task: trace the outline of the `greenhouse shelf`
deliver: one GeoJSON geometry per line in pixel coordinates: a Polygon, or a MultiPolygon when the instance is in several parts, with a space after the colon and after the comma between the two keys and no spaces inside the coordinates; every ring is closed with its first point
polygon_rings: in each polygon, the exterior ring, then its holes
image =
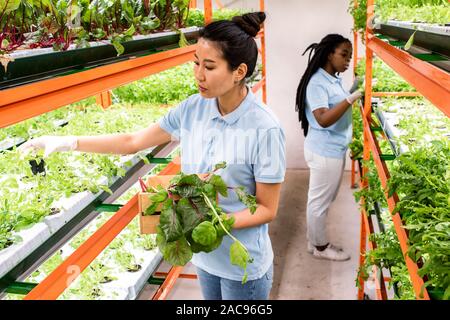
{"type": "MultiPolygon", "coordinates": [[[[381,217],[382,212],[386,212],[389,213],[389,209],[380,205],[377,201],[374,204],[374,209],[368,212],[363,209],[362,214],[365,235],[368,240],[369,249],[372,250],[377,247],[376,242],[369,239],[372,234],[384,233],[387,229],[381,217]]],[[[372,276],[375,286],[375,297],[377,300],[388,299],[398,293],[394,282],[391,290],[385,284],[390,282],[392,278],[392,272],[390,268],[382,268],[378,265],[374,265],[372,271],[372,276]],[[380,280],[383,279],[383,282],[380,280]]],[[[363,184],[362,174],[361,176],[362,169],[361,158],[358,161],[359,183],[363,184]]],[[[361,299],[367,300],[371,298],[364,291],[361,299]]],[[[360,266],[362,265],[364,260],[360,261],[360,266]]],[[[362,243],[366,239],[361,239],[362,243]]],[[[364,257],[360,256],[360,260],[364,257]]],[[[364,199],[360,200],[364,202],[364,199]]],[[[361,286],[364,283],[360,283],[361,286]]]]}
{"type": "MultiPolygon", "coordinates": [[[[374,112],[379,120],[382,128],[388,138],[393,150],[397,156],[408,151],[409,150],[408,146],[400,142],[399,138],[405,135],[406,131],[398,127],[401,120],[406,118],[410,119],[414,119],[416,110],[409,112],[400,104],[385,108],[383,102],[379,102],[375,108],[374,106],[374,112]],[[402,109],[405,113],[401,114],[402,109]]],[[[431,141],[438,136],[446,137],[450,137],[450,128],[444,128],[444,127],[422,137],[426,141],[431,141]]],[[[438,125],[440,117],[433,115],[428,115],[427,113],[426,119],[428,123],[438,125]]]]}
{"type": "MultiPolygon", "coordinates": [[[[428,294],[425,289],[422,297],[422,289],[424,282],[422,278],[418,274],[418,266],[406,253],[408,250],[408,237],[399,213],[395,213],[392,217],[397,234],[399,238],[400,244],[402,251],[405,256],[405,260],[413,283],[417,299],[429,299],[428,294]]],[[[363,115],[363,123],[365,139],[364,150],[365,148],[365,160],[369,159],[368,151],[371,153],[375,162],[382,186],[386,188],[388,180],[390,176],[389,171],[384,160],[382,160],[380,150],[377,139],[372,131],[368,121],[364,115],[364,111],[362,111],[363,115]]],[[[390,212],[393,212],[399,197],[395,194],[389,198],[386,196],[390,212]]],[[[367,169],[363,168],[363,175],[367,169]]],[[[359,295],[360,299],[362,294],[360,290],[359,295]]],[[[362,187],[366,187],[367,185],[363,183],[362,187]]]]}
{"type": "MultiPolygon", "coordinates": [[[[101,227],[70,256],[24,298],[27,300],[42,299],[57,299],[67,287],[69,278],[74,281],[74,275],[68,275],[65,270],[70,266],[75,266],[82,272],[131,221],[138,213],[138,206],[137,195],[136,195],[101,227]]],[[[171,163],[159,174],[175,174],[180,170],[180,166],[171,163]]]]}
{"type": "MultiPolygon", "coordinates": [[[[374,54],[385,62],[447,116],[450,116],[450,74],[444,70],[438,68],[376,37],[368,26],[366,32],[366,45],[365,106],[361,111],[364,131],[364,160],[369,160],[372,154],[382,186],[386,188],[390,176],[388,168],[381,156],[380,148],[376,137],[370,125],[372,106],[369,102],[372,98],[372,71],[374,54]]],[[[413,287],[416,299],[430,300],[428,291],[424,284],[424,279],[419,276],[419,267],[407,254],[409,246],[408,233],[404,226],[400,213],[396,212],[392,218],[413,287]]],[[[365,251],[365,245],[367,237],[363,214],[361,212],[362,218],[361,222],[360,265],[365,251]]],[[[390,197],[386,194],[389,211],[393,212],[399,199],[396,193],[390,197]]],[[[373,12],[374,0],[367,0],[367,15],[369,20],[373,18],[375,13],[373,12]]],[[[361,287],[358,291],[358,299],[364,299],[364,283],[360,277],[361,287]]],[[[367,187],[367,181],[363,178],[362,187],[367,187]]],[[[364,176],[368,169],[365,165],[362,172],[364,176]]]]}
{"type": "MultiPolygon", "coordinates": [[[[121,295],[115,297],[112,299],[119,299],[132,300],[136,298],[144,287],[148,280],[158,267],[162,260],[162,256],[157,247],[151,250],[147,250],[143,248],[135,248],[129,243],[124,243],[121,249],[132,254],[141,267],[139,271],[133,272],[119,270],[117,263],[106,260],[99,260],[99,262],[111,268],[111,272],[107,275],[117,278],[109,282],[100,284],[100,286],[103,292],[122,292],[121,295]],[[126,292],[126,295],[122,294],[126,292]]],[[[59,249],[64,259],[70,256],[75,250],[71,245],[71,241],[59,249]]],[[[96,220],[92,220],[83,230],[93,234],[97,229],[96,220]]],[[[42,277],[32,279],[32,282],[39,282],[46,278],[44,274],[42,277]]],[[[72,283],[70,287],[77,287],[77,280],[81,279],[81,277],[72,283]]],[[[108,299],[109,296],[103,297],[108,299]]]]}
{"type": "MultiPolygon", "coordinates": [[[[362,253],[365,252],[366,237],[367,239],[367,243],[370,250],[373,250],[377,248],[377,244],[369,238],[371,234],[375,233],[374,225],[372,219],[372,213],[367,213],[363,207],[365,199],[363,197],[360,199],[361,213],[361,240],[360,247],[359,266],[361,267],[364,263],[364,257],[362,253]],[[364,249],[362,245],[364,238],[364,249]]],[[[385,284],[385,281],[381,281],[381,279],[385,280],[386,278],[384,276],[385,272],[378,266],[374,265],[372,269],[373,276],[375,284],[375,292],[377,299],[387,299],[387,292],[385,284]]],[[[362,174],[362,169],[361,161],[357,159],[360,174],[359,181],[360,186],[363,186],[364,180],[362,174]]],[[[364,282],[361,277],[360,277],[358,282],[360,286],[364,287],[364,282]]],[[[364,299],[364,295],[362,295],[361,299],[364,299]]]]}
{"type": "MultiPolygon", "coordinates": [[[[8,137],[0,141],[0,152],[8,150],[12,150],[15,147],[17,147],[23,143],[27,140],[21,137],[8,137]]],[[[68,124],[70,120],[64,119],[60,119],[62,120],[57,120],[53,122],[53,124],[55,128],[62,127],[68,124]]]]}
{"type": "Polygon", "coordinates": [[[414,45],[427,50],[431,53],[437,53],[443,55],[441,59],[447,61],[450,57],[450,27],[421,23],[415,23],[399,21],[392,21],[392,20],[385,23],[381,23],[375,32],[382,34],[382,35],[391,37],[406,43],[414,32],[414,45]]]}
{"type": "MultiPolygon", "coordinates": [[[[62,211],[57,214],[45,217],[44,221],[48,226],[52,234],[59,230],[59,229],[76,215],[99,197],[103,191],[100,191],[96,194],[86,191],[74,195],[68,198],[59,199],[53,206],[58,208],[61,207],[62,211]]],[[[119,166],[127,171],[136,165],[142,159],[137,155],[130,155],[121,157],[119,166]],[[126,165],[127,162],[132,162],[128,165],[126,165]]],[[[98,184],[101,185],[108,185],[108,177],[102,177],[98,184]]],[[[121,178],[116,176],[110,181],[109,185],[111,185],[121,178]]],[[[155,148],[146,149],[146,154],[151,154],[155,148]]]]}
{"type": "MultiPolygon", "coordinates": [[[[71,45],[66,51],[55,52],[53,48],[49,48],[22,50],[14,52],[9,55],[14,60],[8,64],[7,73],[0,67],[0,90],[22,85],[55,77],[69,73],[80,72],[87,68],[91,69],[96,67],[136,58],[138,56],[143,56],[155,53],[161,51],[165,47],[178,44],[180,36],[174,31],[167,31],[153,34],[133,36],[133,40],[129,41],[123,43],[124,50],[123,54],[119,55],[110,41],[106,40],[98,42],[90,42],[90,46],[85,48],[76,48],[75,44],[71,45]]],[[[188,42],[195,42],[198,37],[200,28],[197,27],[181,28],[179,31],[183,33],[188,42]]]]}
{"type": "Polygon", "coordinates": [[[35,250],[47,240],[51,235],[51,231],[47,224],[41,222],[32,226],[31,228],[20,231],[17,235],[21,237],[22,241],[14,244],[0,251],[0,278],[2,277],[15,267],[31,253],[35,250]]]}
{"type": "MultiPolygon", "coordinates": [[[[105,191],[100,191],[96,194],[87,191],[75,194],[69,198],[60,199],[55,202],[54,206],[61,208],[61,212],[57,214],[45,217],[42,222],[32,226],[30,229],[22,230],[18,235],[24,240],[5,249],[0,251],[0,279],[18,264],[22,260],[34,251],[38,247],[50,238],[55,233],[82,211],[89,206],[102,195],[105,191]]],[[[128,170],[137,165],[139,161],[143,161],[136,155],[122,157],[120,161],[123,169],[128,170]],[[127,166],[124,164],[131,160],[131,165],[127,166]]],[[[108,178],[104,177],[97,184],[108,184],[108,178]]],[[[111,185],[118,181],[121,177],[114,177],[111,182],[111,185]]],[[[146,150],[150,155],[156,148],[146,150]]]]}
{"type": "Polygon", "coordinates": [[[165,70],[192,60],[195,49],[195,44],[186,47],[170,50],[142,57],[136,58],[67,75],[52,79],[45,80],[0,91],[0,128],[8,126],[27,119],[98,94],[111,89],[165,70]]]}
{"type": "MultiPolygon", "coordinates": [[[[121,161],[124,163],[132,159],[132,163],[124,177],[115,177],[109,187],[114,192],[112,196],[104,190],[95,195],[89,192],[84,192],[75,196],[70,198],[72,206],[68,208],[54,217],[46,217],[37,227],[33,227],[20,233],[24,241],[0,251],[0,259],[1,263],[0,276],[0,293],[12,282],[23,279],[55,251],[72,236],[99,214],[95,212],[100,203],[118,197],[116,194],[124,187],[128,188],[130,184],[137,181],[136,173],[145,167],[145,162],[136,155],[126,157],[121,161]],[[130,181],[131,177],[134,181],[130,181]]],[[[146,158],[160,157],[164,157],[176,147],[176,144],[170,144],[149,149],[150,153],[146,158]]]]}
{"type": "Polygon", "coordinates": [[[144,262],[140,264],[142,268],[137,272],[129,273],[131,272],[124,272],[117,274],[118,280],[113,281],[112,286],[128,291],[128,299],[132,300],[136,299],[146,284],[148,280],[158,267],[162,260],[162,254],[160,253],[158,248],[157,248],[150,251],[145,252],[145,255],[141,255],[137,254],[137,256],[143,258],[144,262]]]}
{"type": "Polygon", "coordinates": [[[367,48],[385,62],[395,71],[420,92],[424,96],[437,107],[448,116],[450,116],[450,73],[440,69],[426,62],[412,56],[408,53],[392,46],[371,34],[367,34],[367,48]]]}

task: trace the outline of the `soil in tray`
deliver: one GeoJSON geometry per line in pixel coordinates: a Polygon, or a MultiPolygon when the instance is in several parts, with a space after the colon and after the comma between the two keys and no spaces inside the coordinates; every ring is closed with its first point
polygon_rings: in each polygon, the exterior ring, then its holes
{"type": "Polygon", "coordinates": [[[49,215],[51,215],[49,216],[55,215],[61,212],[61,210],[57,208],[51,208],[50,211],[49,215]]]}
{"type": "Polygon", "coordinates": [[[102,280],[99,282],[103,284],[111,282],[115,280],[116,280],[116,278],[108,276],[109,275],[104,276],[102,280]]]}

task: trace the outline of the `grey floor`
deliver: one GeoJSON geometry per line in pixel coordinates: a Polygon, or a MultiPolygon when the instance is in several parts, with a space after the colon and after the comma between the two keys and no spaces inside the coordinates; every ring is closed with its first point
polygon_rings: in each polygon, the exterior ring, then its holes
{"type": "MultiPolygon", "coordinates": [[[[278,215],[269,228],[275,255],[274,264],[274,281],[270,299],[299,300],[317,299],[324,300],[356,299],[357,290],[355,286],[355,281],[358,264],[359,236],[359,227],[360,219],[358,207],[354,200],[353,191],[350,187],[350,172],[345,172],[339,193],[336,200],[330,209],[328,221],[328,233],[331,241],[351,254],[351,260],[344,262],[335,262],[316,259],[306,252],[306,242],[305,235],[306,231],[305,216],[309,174],[308,170],[287,170],[286,179],[283,185],[278,215]]],[[[183,299],[192,300],[203,299],[197,281],[188,279],[178,279],[168,298],[175,300],[183,299]]],[[[148,285],[141,294],[139,299],[149,299],[154,294],[156,287],[148,285]]],[[[187,265],[184,269],[184,273],[195,273],[193,265],[187,265]]],[[[164,271],[168,270],[168,265],[162,264],[159,270],[164,271]]]]}

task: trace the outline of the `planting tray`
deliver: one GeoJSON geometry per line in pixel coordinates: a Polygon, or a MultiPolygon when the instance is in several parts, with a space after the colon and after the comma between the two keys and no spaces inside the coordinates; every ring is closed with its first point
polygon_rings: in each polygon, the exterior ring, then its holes
{"type": "MultiPolygon", "coordinates": [[[[22,241],[0,251],[0,278],[6,274],[16,266],[30,254],[47,240],[55,233],[59,230],[68,222],[76,216],[103,192],[103,190],[95,194],[87,191],[76,194],[69,198],[61,199],[54,204],[63,203],[61,207],[61,212],[55,215],[45,217],[42,222],[36,224],[30,228],[21,231],[17,234],[22,238],[22,241]]],[[[133,166],[140,161],[140,157],[136,155],[132,155],[123,157],[119,160],[125,170],[131,167],[125,165],[126,162],[131,161],[131,166],[133,166]]],[[[104,184],[108,184],[108,179],[104,177],[98,182],[104,184]]],[[[120,177],[115,177],[111,184],[118,180],[120,177]]],[[[153,149],[146,150],[149,152],[153,149]]]]}
{"type": "Polygon", "coordinates": [[[379,25],[379,28],[375,30],[377,33],[407,42],[411,35],[416,31],[413,44],[429,50],[434,53],[437,53],[450,58],[450,27],[431,25],[416,23],[405,22],[389,21],[388,23],[379,25]]]}
{"type": "MultiPolygon", "coordinates": [[[[162,260],[162,256],[158,249],[146,250],[140,247],[136,248],[130,242],[124,242],[123,247],[119,249],[106,248],[110,252],[104,256],[101,255],[95,259],[103,264],[111,268],[111,272],[107,274],[118,279],[101,285],[102,289],[109,291],[125,292],[128,293],[111,299],[131,300],[136,299],[147,282],[147,281],[157,268],[162,260]],[[119,264],[113,259],[113,254],[115,250],[124,250],[132,254],[141,267],[139,271],[135,272],[121,271],[119,264]]],[[[61,248],[61,253],[64,258],[67,258],[76,250],[68,243],[61,248]]],[[[90,223],[87,228],[91,234],[97,230],[98,226],[97,224],[105,218],[101,218],[99,217],[90,223]]],[[[74,281],[80,281],[79,277],[74,281]]],[[[44,275],[41,280],[46,277],[44,275]]],[[[104,297],[108,299],[110,297],[104,297]]],[[[127,232],[132,232],[131,230],[127,232]]]]}
{"type": "MultiPolygon", "coordinates": [[[[44,79],[87,68],[91,68],[133,58],[137,56],[146,55],[159,51],[165,47],[173,46],[178,44],[180,37],[176,32],[171,31],[143,36],[135,36],[133,40],[122,43],[125,50],[122,55],[117,56],[117,52],[112,44],[108,41],[104,41],[91,43],[91,47],[86,48],[76,49],[73,45],[66,51],[54,52],[51,48],[28,50],[15,52],[9,55],[15,60],[8,64],[7,72],[5,73],[4,67],[0,68],[0,90],[44,79]]],[[[189,28],[181,29],[188,42],[194,43],[198,37],[199,31],[199,27],[191,27],[189,28]]]]}
{"type": "Polygon", "coordinates": [[[16,234],[21,237],[22,241],[14,244],[0,251],[0,278],[6,274],[19,263],[24,259],[31,253],[48,239],[51,234],[49,227],[44,223],[41,222],[34,225],[31,228],[22,230],[16,234]]]}
{"type": "MultiPolygon", "coordinates": [[[[53,206],[61,208],[61,212],[55,215],[45,217],[44,221],[49,227],[51,234],[56,232],[69,221],[85,208],[101,194],[104,191],[102,190],[95,194],[87,191],[76,194],[69,198],[59,199],[53,206]]],[[[135,155],[122,156],[118,164],[126,170],[138,163],[140,160],[140,156],[135,155]],[[129,160],[132,165],[125,165],[129,160]]],[[[108,179],[104,177],[97,183],[99,184],[108,185],[108,179]]],[[[111,182],[110,185],[117,181],[120,177],[114,177],[111,182]]],[[[146,152],[151,152],[151,148],[146,152]]]]}
{"type": "Polygon", "coordinates": [[[114,276],[118,278],[107,285],[128,291],[129,294],[128,299],[132,300],[136,299],[152,274],[153,274],[159,265],[162,260],[162,256],[157,247],[155,249],[148,251],[145,250],[129,249],[129,252],[135,256],[137,260],[141,260],[143,262],[140,262],[141,268],[138,272],[125,272],[115,273],[114,276]]]}
{"type": "Polygon", "coordinates": [[[19,137],[16,137],[12,138],[7,138],[1,141],[0,144],[0,152],[3,151],[9,150],[16,146],[17,146],[25,142],[25,139],[19,137]]]}

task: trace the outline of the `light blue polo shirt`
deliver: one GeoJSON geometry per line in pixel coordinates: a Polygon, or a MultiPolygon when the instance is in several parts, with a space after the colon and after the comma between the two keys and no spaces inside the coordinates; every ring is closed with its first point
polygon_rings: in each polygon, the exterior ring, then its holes
{"type": "MultiPolygon", "coordinates": [[[[161,128],[171,134],[173,139],[180,140],[181,151],[182,171],[189,174],[194,173],[205,173],[213,169],[215,164],[226,160],[227,167],[217,172],[223,179],[227,185],[233,187],[244,186],[248,193],[255,195],[256,182],[267,183],[280,183],[284,181],[285,167],[285,136],[282,128],[278,120],[271,110],[256,99],[252,92],[248,89],[248,94],[239,107],[223,117],[219,112],[216,99],[207,99],[198,94],[191,96],[163,117],[159,122],[161,128]]],[[[231,233],[245,245],[254,261],[247,266],[248,280],[254,280],[260,278],[267,272],[273,261],[273,253],[268,231],[268,223],[254,227],[235,230],[231,233]]],[[[229,236],[225,236],[220,247],[209,253],[202,253],[194,254],[192,261],[194,265],[214,275],[232,280],[241,281],[244,273],[242,269],[230,263],[229,250],[233,241],[229,236]]],[[[219,196],[219,205],[225,212],[230,213],[240,211],[247,207],[240,202],[234,191],[228,191],[228,197],[219,196]]]]}
{"type": "Polygon", "coordinates": [[[342,86],[342,78],[338,77],[334,77],[321,68],[312,76],[312,77],[307,87],[306,96],[307,105],[305,111],[310,127],[305,142],[304,147],[311,151],[324,157],[337,158],[341,159],[345,157],[345,153],[352,138],[352,111],[350,106],[336,123],[326,128],[321,127],[315,118],[312,112],[315,110],[323,107],[332,109],[335,105],[343,101],[350,93],[342,86]]]}

